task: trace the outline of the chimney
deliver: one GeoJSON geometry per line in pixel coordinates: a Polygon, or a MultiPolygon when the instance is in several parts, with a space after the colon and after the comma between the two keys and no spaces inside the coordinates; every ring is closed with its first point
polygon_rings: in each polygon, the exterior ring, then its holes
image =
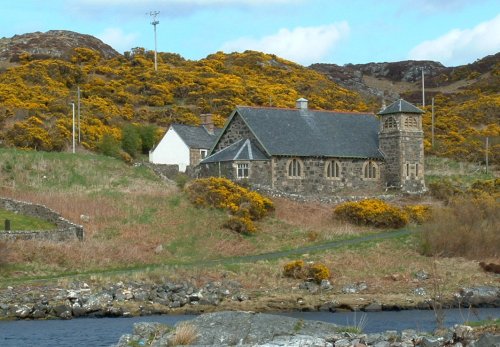
{"type": "Polygon", "coordinates": [[[212,118],[212,114],[202,114],[200,115],[201,123],[205,128],[209,134],[214,134],[214,124],[212,118]]]}
{"type": "Polygon", "coordinates": [[[296,108],[302,110],[307,110],[308,108],[308,100],[304,98],[300,98],[296,100],[296,108]]]}

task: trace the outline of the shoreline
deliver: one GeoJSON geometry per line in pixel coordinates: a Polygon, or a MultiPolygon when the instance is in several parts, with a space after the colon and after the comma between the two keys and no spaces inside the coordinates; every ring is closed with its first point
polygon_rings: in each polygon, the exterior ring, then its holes
{"type": "Polygon", "coordinates": [[[32,287],[28,286],[12,287],[0,290],[0,320],[28,320],[69,319],[91,317],[135,317],[139,316],[192,314],[196,315],[224,311],[244,311],[264,313],[295,312],[325,312],[348,311],[374,312],[383,311],[424,310],[458,308],[500,308],[500,286],[485,286],[465,288],[436,302],[428,295],[389,294],[367,293],[340,293],[331,288],[311,293],[305,288],[292,291],[246,290],[233,280],[211,282],[199,287],[187,282],[166,282],[159,284],[140,282],[118,283],[92,288],[85,283],[79,282],[71,283],[65,288],[54,286],[32,287]]]}

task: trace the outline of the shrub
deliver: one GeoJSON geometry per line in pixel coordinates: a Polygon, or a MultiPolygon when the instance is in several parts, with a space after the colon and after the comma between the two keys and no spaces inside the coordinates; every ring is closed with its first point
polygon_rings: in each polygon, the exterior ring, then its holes
{"type": "Polygon", "coordinates": [[[367,225],[384,228],[399,228],[404,226],[408,223],[409,219],[408,215],[398,207],[392,206],[378,199],[367,199],[357,202],[348,202],[338,205],[334,210],[334,214],[336,218],[361,225],[367,225]]]}
{"type": "Polygon", "coordinates": [[[131,124],[125,124],[122,129],[122,141],[121,145],[122,149],[126,152],[133,158],[137,157],[140,152],[141,152],[142,148],[142,144],[140,135],[137,127],[131,124]]]}
{"type": "Polygon", "coordinates": [[[114,138],[111,134],[106,133],[102,137],[99,142],[97,146],[99,152],[107,156],[113,157],[116,158],[120,158],[120,146],[119,141],[114,138]]]}
{"type": "Polygon", "coordinates": [[[320,263],[313,263],[308,269],[308,276],[318,283],[321,283],[322,280],[327,280],[330,276],[330,271],[324,264],[320,263]]]}
{"type": "Polygon", "coordinates": [[[248,235],[252,234],[256,232],[256,228],[252,220],[247,217],[242,217],[232,216],[223,224],[223,228],[224,227],[242,234],[246,234],[248,235]]]}
{"type": "Polygon", "coordinates": [[[433,216],[431,220],[422,226],[420,244],[420,252],[427,256],[438,255],[449,257],[464,257],[478,260],[490,257],[498,257],[498,246],[500,242],[500,202],[493,197],[483,194],[480,198],[462,197],[451,200],[448,206],[433,211],[433,216]]]}
{"type": "Polygon", "coordinates": [[[304,261],[302,260],[296,260],[286,263],[284,266],[284,270],[283,272],[285,277],[300,278],[304,278],[304,261]]]}
{"type": "Polygon", "coordinates": [[[312,279],[317,283],[321,283],[321,281],[330,278],[331,274],[327,266],[322,263],[318,262],[305,264],[303,260],[297,260],[286,263],[283,268],[283,273],[285,277],[289,277],[297,279],[312,279]]]}
{"type": "Polygon", "coordinates": [[[411,221],[418,224],[421,224],[426,221],[431,217],[431,210],[429,206],[421,205],[409,205],[404,207],[404,211],[408,216],[410,220],[411,221]]]}
{"type": "Polygon", "coordinates": [[[212,177],[204,179],[197,179],[190,183],[185,189],[190,201],[197,206],[204,207],[213,207],[227,210],[236,217],[233,221],[228,221],[227,227],[233,230],[239,229],[246,230],[251,233],[255,232],[255,227],[251,221],[261,219],[274,209],[273,204],[271,200],[257,193],[244,188],[225,178],[219,178],[212,177]]]}

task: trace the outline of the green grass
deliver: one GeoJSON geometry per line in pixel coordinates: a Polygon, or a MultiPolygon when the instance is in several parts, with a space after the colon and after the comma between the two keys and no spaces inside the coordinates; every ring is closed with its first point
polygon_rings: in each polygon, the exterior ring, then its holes
{"type": "Polygon", "coordinates": [[[464,324],[473,327],[495,327],[499,328],[500,326],[500,318],[492,318],[488,319],[479,321],[473,321],[467,322],[464,324]]]}
{"type": "Polygon", "coordinates": [[[43,231],[44,230],[52,230],[56,228],[56,225],[54,224],[38,218],[8,211],[0,208],[0,233],[4,230],[4,225],[5,220],[10,220],[10,224],[11,230],[43,231]]]}

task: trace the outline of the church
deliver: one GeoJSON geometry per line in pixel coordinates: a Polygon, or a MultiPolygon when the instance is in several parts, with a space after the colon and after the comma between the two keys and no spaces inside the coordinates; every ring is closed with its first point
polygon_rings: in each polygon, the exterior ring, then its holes
{"type": "Polygon", "coordinates": [[[422,122],[423,111],[402,99],[397,100],[376,115],[369,113],[312,110],[308,108],[308,99],[297,99],[296,108],[290,109],[267,107],[254,107],[240,106],[235,109],[218,135],[207,156],[198,164],[197,177],[226,177],[235,181],[243,180],[249,183],[292,194],[325,196],[351,192],[373,193],[394,189],[409,193],[425,192],[424,171],[424,156],[422,122]]]}

